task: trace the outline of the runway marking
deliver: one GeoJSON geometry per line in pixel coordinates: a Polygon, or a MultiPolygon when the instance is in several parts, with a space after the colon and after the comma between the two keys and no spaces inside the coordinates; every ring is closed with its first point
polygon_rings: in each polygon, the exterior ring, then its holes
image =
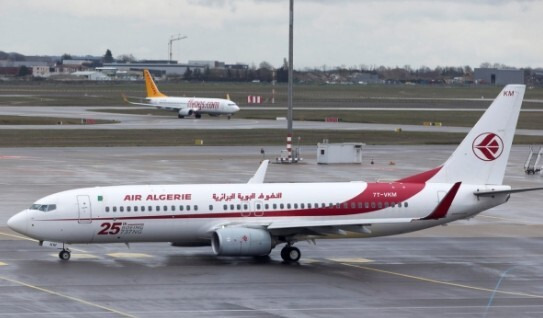
{"type": "Polygon", "coordinates": [[[9,278],[4,276],[0,276],[0,279],[6,281],[13,283],[17,285],[26,287],[46,293],[57,296],[77,302],[90,306],[102,309],[106,311],[120,315],[124,317],[130,317],[135,318],[136,316],[108,307],[104,306],[79,298],[71,296],[66,295],[52,290],[36,286],[20,281],[9,278]]]}
{"type": "MultiPolygon", "coordinates": [[[[10,237],[17,238],[22,240],[26,240],[39,243],[39,241],[34,239],[19,235],[6,233],[4,232],[0,232],[0,235],[2,235],[10,237]]],[[[80,249],[69,247],[70,250],[86,253],[87,251],[80,249]]]]}
{"type": "Polygon", "coordinates": [[[396,272],[369,267],[346,263],[339,263],[343,265],[376,272],[383,273],[396,276],[437,284],[467,289],[489,292],[491,293],[493,292],[502,294],[534,298],[543,299],[543,295],[538,295],[519,292],[506,291],[500,290],[496,290],[489,288],[480,287],[461,284],[443,281],[412,275],[396,272]]]}
{"type": "Polygon", "coordinates": [[[374,261],[369,259],[363,258],[328,258],[328,260],[329,260],[340,263],[369,263],[374,261]]]}
{"type": "Polygon", "coordinates": [[[9,264],[2,262],[1,263],[0,261],[0,266],[5,266],[9,264]]]}
{"type": "Polygon", "coordinates": [[[115,253],[105,254],[111,257],[118,258],[148,258],[153,256],[147,254],[141,253],[123,253],[119,252],[121,253],[115,253]]]}
{"type": "MultiPolygon", "coordinates": [[[[91,254],[81,253],[72,253],[71,255],[71,259],[98,259],[99,257],[95,255],[91,254]]],[[[58,257],[58,254],[49,254],[52,256],[56,258],[58,257]]]]}
{"type": "Polygon", "coordinates": [[[40,242],[38,240],[32,239],[27,237],[14,234],[4,233],[6,232],[0,232],[0,235],[2,235],[6,236],[20,239],[25,240],[36,242],[40,242]]]}

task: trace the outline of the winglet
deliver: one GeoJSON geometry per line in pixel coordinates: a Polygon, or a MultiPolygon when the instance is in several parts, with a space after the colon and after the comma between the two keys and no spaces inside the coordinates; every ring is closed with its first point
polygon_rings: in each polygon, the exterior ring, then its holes
{"type": "Polygon", "coordinates": [[[255,184],[264,183],[264,180],[266,173],[269,161],[270,160],[263,160],[261,164],[253,176],[248,182],[248,184],[255,184]]]}
{"type": "Polygon", "coordinates": [[[124,93],[121,93],[122,99],[123,97],[124,102],[129,103],[130,103],[127,97],[124,93]]]}
{"type": "Polygon", "coordinates": [[[435,220],[440,219],[446,217],[446,216],[453,201],[460,187],[461,182],[456,182],[452,187],[430,215],[420,219],[421,220],[435,220]]]}
{"type": "Polygon", "coordinates": [[[226,97],[226,99],[229,100],[231,100],[230,96],[227,92],[226,97]]]}

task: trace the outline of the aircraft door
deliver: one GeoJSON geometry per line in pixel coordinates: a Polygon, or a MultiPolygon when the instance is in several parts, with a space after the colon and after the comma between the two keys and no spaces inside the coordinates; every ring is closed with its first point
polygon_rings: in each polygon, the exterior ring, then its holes
{"type": "Polygon", "coordinates": [[[91,207],[90,198],[88,195],[77,195],[78,211],[78,223],[83,224],[88,224],[92,222],[92,211],[91,207]]]}

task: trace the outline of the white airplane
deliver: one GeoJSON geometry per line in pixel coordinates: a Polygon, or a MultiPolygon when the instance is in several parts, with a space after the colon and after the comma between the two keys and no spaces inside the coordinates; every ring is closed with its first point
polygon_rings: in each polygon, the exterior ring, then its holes
{"type": "Polygon", "coordinates": [[[201,114],[207,114],[213,116],[227,115],[229,120],[232,115],[240,110],[239,106],[229,99],[190,97],[169,97],[159,91],[148,70],[143,70],[146,87],[147,97],[141,102],[130,101],[127,97],[123,95],[125,102],[136,105],[149,106],[164,110],[175,111],[178,113],[178,118],[182,118],[193,115],[197,118],[201,118],[201,114]]]}
{"type": "Polygon", "coordinates": [[[267,256],[277,245],[284,244],[281,255],[285,262],[297,262],[302,254],[294,244],[299,241],[326,238],[369,237],[391,235],[415,231],[474,216],[483,211],[507,202],[511,193],[538,190],[543,188],[514,189],[502,183],[525,90],[525,85],[507,85],[447,161],[437,168],[392,182],[380,183],[352,182],[316,183],[263,183],[268,163],[264,161],[247,184],[128,185],[76,189],[53,194],[40,199],[8,220],[8,226],[15,231],[39,241],[42,245],[61,248],[59,256],[63,261],[70,258],[69,244],[152,242],[170,242],[175,246],[211,245],[215,255],[234,256],[267,256]]]}

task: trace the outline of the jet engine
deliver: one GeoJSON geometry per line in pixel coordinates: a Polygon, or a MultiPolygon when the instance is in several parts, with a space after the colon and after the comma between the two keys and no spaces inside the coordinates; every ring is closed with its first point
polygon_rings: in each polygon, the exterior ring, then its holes
{"type": "Polygon", "coordinates": [[[193,110],[188,108],[183,108],[179,110],[178,115],[181,119],[182,118],[185,116],[189,116],[193,114],[193,110]]]}
{"type": "Polygon", "coordinates": [[[215,231],[212,235],[212,240],[211,240],[213,252],[217,255],[224,256],[266,256],[271,252],[272,246],[272,239],[270,234],[268,231],[260,229],[254,229],[239,227],[223,228],[215,231]]]}

